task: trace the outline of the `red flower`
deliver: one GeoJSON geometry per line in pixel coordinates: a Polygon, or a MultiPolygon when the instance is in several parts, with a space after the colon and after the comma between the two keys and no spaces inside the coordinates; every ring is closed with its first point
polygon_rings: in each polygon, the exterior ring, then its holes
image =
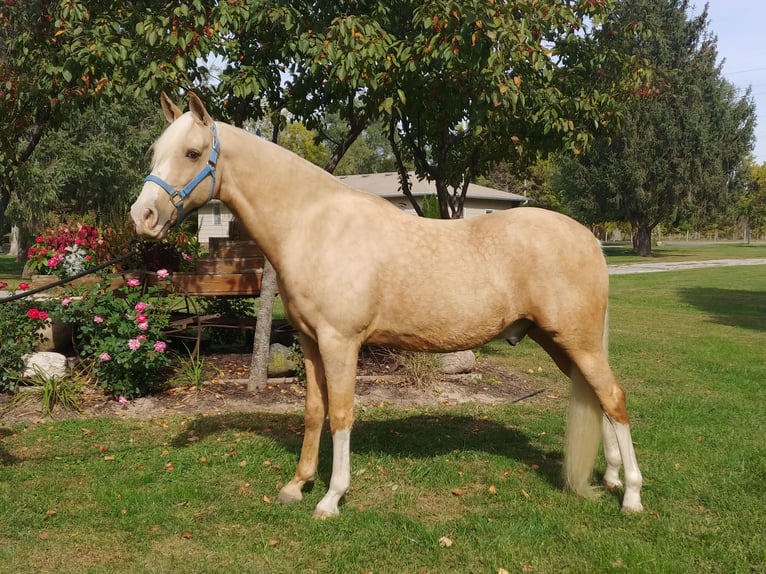
{"type": "Polygon", "coordinates": [[[25,291],[29,289],[30,287],[31,286],[27,283],[23,282],[18,284],[18,289],[22,291],[25,291]]]}
{"type": "Polygon", "coordinates": [[[8,283],[4,281],[0,281],[0,289],[5,289],[8,285],[8,283]]]}
{"type": "Polygon", "coordinates": [[[36,320],[40,318],[40,312],[37,308],[33,308],[28,310],[27,314],[29,319],[36,320]]]}

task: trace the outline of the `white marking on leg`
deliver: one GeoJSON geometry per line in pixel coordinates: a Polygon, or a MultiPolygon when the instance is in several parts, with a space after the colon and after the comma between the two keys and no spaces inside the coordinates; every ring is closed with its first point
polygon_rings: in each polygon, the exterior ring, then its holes
{"type": "Polygon", "coordinates": [[[314,514],[314,518],[326,518],[339,515],[338,503],[350,486],[350,429],[337,430],[333,435],[333,461],[330,485],[327,493],[317,505],[314,514]]]}
{"type": "Polygon", "coordinates": [[[604,485],[608,490],[614,490],[622,488],[622,482],[619,476],[622,460],[615,430],[607,415],[604,414],[602,421],[604,453],[607,465],[603,479],[604,485]]]}
{"type": "Polygon", "coordinates": [[[610,419],[610,421],[614,429],[624,469],[625,481],[625,488],[622,506],[623,511],[630,512],[641,512],[643,508],[641,501],[640,491],[642,484],[642,476],[637,461],[634,448],[629,425],[618,423],[610,419]]]}

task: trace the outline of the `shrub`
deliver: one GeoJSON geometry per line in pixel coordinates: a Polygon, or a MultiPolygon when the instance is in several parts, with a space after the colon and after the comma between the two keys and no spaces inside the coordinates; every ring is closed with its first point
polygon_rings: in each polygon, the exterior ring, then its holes
{"type": "Polygon", "coordinates": [[[110,227],[101,232],[94,226],[88,224],[68,222],[60,224],[45,230],[37,236],[34,244],[28,249],[27,256],[31,268],[34,273],[57,275],[63,277],[82,272],[112,258],[112,236],[114,232],[110,227]]]}
{"type": "MultiPolygon", "coordinates": [[[[32,352],[37,344],[43,340],[41,329],[49,324],[49,317],[43,301],[26,299],[22,299],[4,303],[0,299],[0,328],[2,332],[0,339],[0,391],[15,391],[25,367],[24,355],[32,352]]],[[[21,285],[28,287],[25,283],[21,285]]]]}
{"type": "MultiPolygon", "coordinates": [[[[139,279],[128,279],[126,286],[113,290],[105,288],[106,282],[98,282],[83,291],[78,291],[78,296],[67,296],[61,299],[56,309],[52,311],[56,318],[73,326],[78,350],[81,358],[92,362],[94,375],[99,385],[118,397],[132,398],[144,395],[164,386],[166,370],[171,362],[163,336],[169,320],[168,298],[162,297],[163,283],[146,288],[139,279]]],[[[163,279],[167,277],[167,272],[160,270],[157,275],[163,279]]]]}

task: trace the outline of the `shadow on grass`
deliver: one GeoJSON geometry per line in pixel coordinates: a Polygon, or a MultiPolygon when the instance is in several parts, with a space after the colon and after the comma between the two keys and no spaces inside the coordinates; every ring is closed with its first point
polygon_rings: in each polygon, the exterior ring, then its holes
{"type": "Polygon", "coordinates": [[[683,301],[710,315],[712,321],[720,324],[760,331],[766,331],[766,291],[749,291],[729,289],[693,287],[680,289],[679,294],[683,301]]]}
{"type": "MultiPolygon", "coordinates": [[[[0,466],[10,466],[15,464],[19,462],[17,458],[13,456],[5,450],[2,443],[0,443],[0,466]]],[[[12,435],[14,433],[10,429],[4,428],[0,428],[0,439],[7,437],[12,435]]]]}
{"type": "MultiPolygon", "coordinates": [[[[507,457],[511,461],[522,463],[534,468],[554,487],[562,488],[561,472],[562,454],[539,449],[531,444],[525,434],[499,422],[460,415],[438,414],[417,414],[398,417],[393,416],[384,420],[360,420],[355,423],[352,434],[352,452],[357,455],[381,454],[399,458],[425,459],[460,451],[478,451],[507,457]]],[[[186,426],[185,430],[172,441],[173,446],[180,447],[188,446],[190,437],[200,438],[223,431],[251,432],[277,440],[298,457],[303,437],[303,417],[294,415],[251,413],[237,413],[212,416],[197,417],[186,426]]],[[[325,424],[320,450],[318,473],[328,484],[332,466],[331,438],[325,424]]]]}

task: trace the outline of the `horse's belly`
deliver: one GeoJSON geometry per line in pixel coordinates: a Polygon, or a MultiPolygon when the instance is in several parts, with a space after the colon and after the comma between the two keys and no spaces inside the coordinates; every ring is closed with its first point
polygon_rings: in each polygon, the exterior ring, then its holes
{"type": "Polygon", "coordinates": [[[370,333],[366,342],[370,344],[388,346],[405,350],[435,352],[451,352],[476,348],[498,336],[503,330],[503,325],[497,324],[491,325],[472,322],[468,324],[458,323],[447,325],[432,325],[416,327],[401,325],[389,328],[382,326],[370,333]]]}

